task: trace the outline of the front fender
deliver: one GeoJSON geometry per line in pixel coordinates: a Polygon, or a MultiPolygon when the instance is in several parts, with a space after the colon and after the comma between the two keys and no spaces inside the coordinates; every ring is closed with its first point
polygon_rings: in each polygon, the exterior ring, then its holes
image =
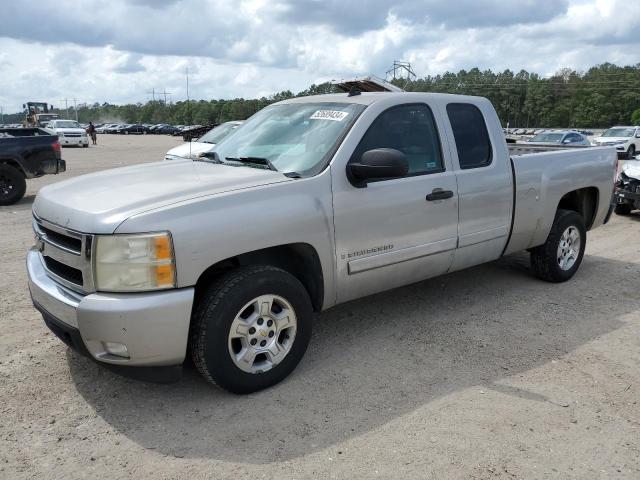
{"type": "Polygon", "coordinates": [[[134,233],[163,230],[171,231],[174,242],[178,287],[193,286],[207,268],[221,261],[249,252],[292,243],[307,243],[317,251],[322,270],[325,296],[324,308],[335,304],[334,272],[335,256],[330,174],[328,169],[317,176],[293,181],[271,184],[202,197],[159,208],[130,217],[117,228],[116,233],[134,233]]]}

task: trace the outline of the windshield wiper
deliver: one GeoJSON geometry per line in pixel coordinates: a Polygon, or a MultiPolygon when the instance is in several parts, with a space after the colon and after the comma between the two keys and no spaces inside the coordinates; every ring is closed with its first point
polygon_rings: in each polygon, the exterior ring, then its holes
{"type": "Polygon", "coordinates": [[[261,165],[265,166],[274,171],[279,171],[273,164],[273,163],[266,158],[258,157],[225,157],[225,161],[226,160],[237,162],[245,164],[252,164],[261,165]]]}
{"type": "Polygon", "coordinates": [[[217,152],[211,151],[207,152],[205,152],[200,154],[200,156],[191,158],[194,161],[202,161],[215,163],[222,164],[223,162],[221,161],[217,152]]]}

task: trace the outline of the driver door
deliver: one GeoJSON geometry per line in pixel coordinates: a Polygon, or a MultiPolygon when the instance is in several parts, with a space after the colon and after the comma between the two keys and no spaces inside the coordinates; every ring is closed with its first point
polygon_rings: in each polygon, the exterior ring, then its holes
{"type": "Polygon", "coordinates": [[[348,162],[357,162],[365,151],[378,148],[393,148],[404,153],[409,164],[409,172],[405,177],[372,181],[364,188],[358,188],[349,182],[345,170],[332,171],[337,271],[337,301],[342,302],[442,274],[449,270],[457,243],[458,197],[456,178],[451,165],[448,149],[443,149],[438,126],[430,105],[425,102],[393,106],[379,113],[361,139],[348,162]],[[444,191],[445,195],[432,193],[444,191]]]}

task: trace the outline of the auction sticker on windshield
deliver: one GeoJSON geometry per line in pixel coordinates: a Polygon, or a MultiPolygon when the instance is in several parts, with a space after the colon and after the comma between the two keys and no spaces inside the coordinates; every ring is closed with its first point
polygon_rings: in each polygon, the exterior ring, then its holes
{"type": "Polygon", "coordinates": [[[341,121],[348,116],[348,112],[331,110],[317,110],[309,119],[319,119],[335,121],[341,121]]]}

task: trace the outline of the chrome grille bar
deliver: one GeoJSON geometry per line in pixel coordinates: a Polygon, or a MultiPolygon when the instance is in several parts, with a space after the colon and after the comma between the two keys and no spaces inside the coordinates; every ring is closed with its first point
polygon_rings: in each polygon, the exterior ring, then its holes
{"type": "Polygon", "coordinates": [[[36,243],[47,274],[57,282],[80,293],[91,293],[95,291],[93,278],[92,257],[92,246],[93,235],[79,232],[58,225],[39,218],[34,213],[33,227],[36,238],[36,243]],[[54,261],[44,261],[50,258],[54,261]],[[78,283],[80,277],[83,283],[78,283]]]}

